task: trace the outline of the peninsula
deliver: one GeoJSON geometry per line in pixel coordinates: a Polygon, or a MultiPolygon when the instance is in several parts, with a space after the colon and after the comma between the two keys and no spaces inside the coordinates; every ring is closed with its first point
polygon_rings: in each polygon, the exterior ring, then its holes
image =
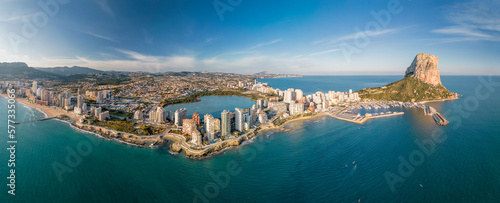
{"type": "MultiPolygon", "coordinates": [[[[50,117],[66,118],[70,120],[71,125],[86,131],[97,133],[107,138],[134,145],[146,147],[154,147],[169,146],[172,152],[184,151],[187,157],[203,157],[231,146],[236,146],[264,131],[286,131],[285,126],[296,121],[329,116],[333,118],[358,124],[363,124],[369,120],[386,117],[403,115],[404,112],[395,110],[403,108],[421,108],[425,114],[431,116],[440,126],[450,123],[433,108],[422,104],[426,101],[434,100],[457,99],[458,95],[450,92],[442,85],[437,67],[438,57],[421,53],[417,55],[402,80],[377,88],[369,88],[354,92],[329,91],[325,93],[321,92],[305,95],[302,90],[290,88],[286,90],[272,88],[266,83],[256,82],[256,76],[276,76],[276,74],[239,75],[235,74],[219,73],[186,72],[162,74],[138,73],[116,73],[90,72],[87,76],[72,83],[63,81],[43,80],[0,81],[0,94],[5,93],[7,89],[15,89],[18,101],[44,112],[50,117]],[[167,112],[162,106],[173,104],[199,101],[199,97],[208,95],[225,96],[243,96],[252,98],[256,103],[250,109],[235,108],[233,112],[228,109],[217,115],[206,114],[201,117],[197,112],[188,117],[186,108],[167,112]],[[361,109],[369,109],[381,109],[375,113],[357,113],[361,109]]],[[[70,75],[57,77],[75,77],[70,75]]],[[[291,78],[295,75],[284,75],[291,78]]]]}

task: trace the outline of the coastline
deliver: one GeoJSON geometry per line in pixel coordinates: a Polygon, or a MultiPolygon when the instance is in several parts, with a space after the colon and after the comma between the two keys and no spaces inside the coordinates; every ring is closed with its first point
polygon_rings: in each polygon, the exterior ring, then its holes
{"type": "MultiPolygon", "coordinates": [[[[54,108],[56,107],[44,106],[28,102],[28,100],[24,98],[15,98],[16,101],[28,106],[37,110],[43,114],[45,114],[46,118],[49,117],[57,117],[63,115],[65,115],[72,119],[76,121],[76,120],[80,119],[80,117],[68,111],[60,109],[54,108]]],[[[4,97],[8,99],[9,99],[7,95],[3,94],[0,94],[0,96],[4,97]]]]}
{"type": "MultiPolygon", "coordinates": [[[[96,131],[87,129],[83,129],[74,124],[76,122],[70,122],[72,121],[58,119],[57,117],[61,115],[65,115],[71,118],[71,120],[75,121],[79,119],[79,116],[75,115],[70,112],[61,109],[57,109],[54,107],[44,106],[28,102],[26,98],[16,98],[15,100],[28,107],[36,110],[43,114],[45,118],[50,118],[55,117],[59,121],[63,122],[67,124],[72,128],[83,133],[87,134],[91,134],[99,138],[103,139],[114,140],[121,144],[132,146],[141,147],[146,147],[145,145],[141,145],[136,143],[130,142],[126,140],[117,138],[118,137],[111,137],[103,132],[113,131],[114,130],[108,129],[101,131],[96,131]]],[[[4,97],[7,99],[9,99],[7,95],[1,93],[0,96],[4,97]]]]}
{"type": "Polygon", "coordinates": [[[439,102],[448,101],[457,100],[461,98],[459,97],[457,97],[455,98],[440,99],[438,100],[430,100],[418,102],[417,103],[425,104],[426,103],[439,102]]]}
{"type": "MultiPolygon", "coordinates": [[[[140,147],[158,147],[156,144],[163,146],[169,144],[169,153],[179,154],[183,150],[187,158],[196,159],[201,159],[208,158],[221,153],[231,148],[246,144],[254,138],[263,135],[267,135],[269,131],[277,131],[290,132],[290,129],[284,129],[289,125],[299,121],[312,120],[328,116],[340,120],[351,122],[350,120],[339,118],[330,113],[320,112],[312,115],[296,117],[286,121],[278,126],[268,124],[260,126],[260,129],[254,128],[244,134],[234,138],[215,143],[210,144],[197,149],[193,148],[187,143],[186,139],[183,135],[164,132],[160,134],[152,136],[142,136],[118,131],[98,126],[83,124],[75,122],[80,118],[70,112],[54,107],[49,107],[31,103],[27,99],[21,98],[16,98],[17,101],[27,106],[35,109],[42,113],[47,117],[56,117],[62,115],[69,116],[74,122],[59,120],[67,123],[72,127],[76,128],[84,133],[93,134],[100,138],[114,140],[121,144],[140,147]]],[[[452,98],[440,100],[418,102],[420,103],[435,102],[458,99],[460,98],[452,98]]],[[[8,99],[7,95],[1,93],[0,95],[8,99]]],[[[362,124],[370,119],[367,119],[363,122],[357,124],[362,124]]]]}

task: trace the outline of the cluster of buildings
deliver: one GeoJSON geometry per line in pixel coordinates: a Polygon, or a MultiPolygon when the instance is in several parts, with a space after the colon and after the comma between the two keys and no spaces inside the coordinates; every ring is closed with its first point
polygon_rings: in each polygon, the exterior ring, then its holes
{"type": "Polygon", "coordinates": [[[102,91],[92,92],[87,91],[85,95],[81,94],[80,89],[77,90],[76,94],[72,94],[69,89],[60,91],[58,91],[51,89],[45,89],[43,86],[39,85],[37,81],[33,81],[31,87],[32,88],[26,88],[20,89],[29,102],[41,105],[48,106],[55,106],[62,109],[73,112],[74,114],[79,115],[86,117],[94,117],[101,121],[111,118],[110,117],[109,111],[101,112],[102,107],[94,106],[89,107],[85,99],[96,99],[98,104],[102,104],[111,98],[111,90],[106,90],[102,91]]]}
{"type": "Polygon", "coordinates": [[[254,80],[246,79],[233,81],[229,79],[241,77],[237,75],[224,78],[224,74],[206,77],[197,73],[189,73],[190,75],[181,77],[170,75],[163,77],[154,77],[150,80],[139,80],[126,85],[121,85],[122,89],[114,93],[110,90],[101,86],[81,94],[79,87],[76,93],[72,94],[70,90],[56,91],[52,89],[46,89],[33,80],[30,88],[25,84],[18,84],[23,87],[18,93],[27,97],[30,102],[42,105],[56,106],[65,109],[83,117],[94,117],[101,121],[108,119],[112,116],[108,110],[103,112],[103,108],[114,109],[109,107],[115,105],[117,97],[121,101],[128,100],[122,97],[143,98],[156,98],[159,94],[163,94],[162,99],[166,99],[165,95],[172,94],[178,98],[193,92],[204,91],[219,88],[242,88],[265,94],[267,99],[257,100],[254,106],[246,109],[237,108],[232,112],[224,109],[219,118],[209,114],[204,115],[202,120],[199,114],[195,113],[189,119],[185,108],[172,111],[168,111],[154,103],[140,103],[138,99],[123,103],[122,108],[133,115],[133,121],[161,125],[170,123],[180,129],[182,134],[190,135],[192,144],[201,146],[206,142],[210,143],[218,140],[228,138],[247,131],[252,128],[268,122],[269,118],[296,116],[319,111],[326,111],[333,105],[342,105],[360,101],[358,93],[348,92],[342,92],[328,91],[327,93],[319,92],[307,95],[300,89],[290,88],[286,90],[274,89],[266,83],[259,83],[254,80]],[[173,82],[164,78],[175,78],[173,82]],[[90,100],[95,100],[90,104],[86,103],[90,100]],[[204,82],[193,82],[188,79],[204,82]],[[166,92],[164,87],[168,87],[166,92]]]}
{"type": "Polygon", "coordinates": [[[209,142],[213,142],[220,138],[227,138],[234,137],[234,132],[238,132],[242,133],[260,124],[267,123],[268,119],[268,115],[265,111],[265,106],[257,107],[257,105],[253,105],[252,107],[247,109],[235,108],[234,112],[226,110],[221,112],[220,118],[215,118],[210,114],[204,114],[203,124],[200,123],[198,113],[193,114],[192,119],[184,119],[181,133],[190,135],[192,139],[192,143],[201,147],[203,141],[209,142]]]}
{"type": "Polygon", "coordinates": [[[192,143],[199,146],[203,145],[204,141],[209,142],[213,142],[221,138],[227,138],[233,136],[233,132],[244,132],[257,125],[268,121],[268,114],[265,112],[267,107],[268,101],[266,100],[258,100],[255,105],[248,109],[236,108],[234,112],[226,110],[221,112],[220,118],[216,118],[210,114],[205,114],[201,120],[199,113],[194,113],[190,119],[187,118],[187,110],[184,108],[173,111],[167,111],[161,107],[152,108],[149,112],[145,113],[144,110],[137,110],[134,114],[134,120],[147,120],[151,123],[160,124],[169,123],[169,122],[181,129],[181,133],[184,134],[190,135],[192,143]]]}

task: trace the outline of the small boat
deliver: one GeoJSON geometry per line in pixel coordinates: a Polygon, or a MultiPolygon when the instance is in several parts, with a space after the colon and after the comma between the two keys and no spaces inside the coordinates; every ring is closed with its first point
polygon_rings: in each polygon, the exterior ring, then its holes
{"type": "Polygon", "coordinates": [[[418,184],[421,185],[419,186],[423,188],[423,185],[422,184],[418,184]]]}
{"type": "Polygon", "coordinates": [[[355,164],[355,161],[353,161],[353,164],[355,164]]]}
{"type": "Polygon", "coordinates": [[[345,165],[346,168],[349,166],[345,165]]]}

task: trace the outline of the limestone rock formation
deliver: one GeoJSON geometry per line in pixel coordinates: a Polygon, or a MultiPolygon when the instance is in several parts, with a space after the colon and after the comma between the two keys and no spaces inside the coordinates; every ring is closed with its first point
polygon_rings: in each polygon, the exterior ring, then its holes
{"type": "Polygon", "coordinates": [[[405,77],[414,77],[423,81],[426,83],[434,85],[442,85],[438,68],[438,57],[428,54],[423,53],[419,53],[414,59],[411,65],[407,69],[405,73],[405,77]]]}

